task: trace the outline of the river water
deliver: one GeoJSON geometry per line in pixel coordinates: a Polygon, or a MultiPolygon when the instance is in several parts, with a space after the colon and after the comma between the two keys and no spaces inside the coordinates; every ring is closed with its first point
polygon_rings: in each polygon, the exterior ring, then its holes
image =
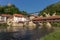
{"type": "Polygon", "coordinates": [[[37,40],[49,33],[52,31],[50,30],[49,32],[47,29],[43,28],[39,29],[41,28],[37,28],[32,30],[26,29],[22,29],[18,31],[12,32],[3,32],[5,31],[0,32],[0,40],[37,40]]]}

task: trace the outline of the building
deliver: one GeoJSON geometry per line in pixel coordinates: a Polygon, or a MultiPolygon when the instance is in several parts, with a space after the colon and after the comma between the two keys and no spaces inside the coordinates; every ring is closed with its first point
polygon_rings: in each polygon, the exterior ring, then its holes
{"type": "Polygon", "coordinates": [[[29,18],[31,20],[35,18],[36,16],[33,14],[31,14],[29,18]]]}
{"type": "MultiPolygon", "coordinates": [[[[9,26],[14,26],[12,27],[13,29],[11,30],[15,31],[19,31],[17,30],[23,29],[24,24],[27,20],[28,21],[27,17],[23,16],[25,15],[19,14],[13,14],[13,15],[9,17],[7,23],[9,26]]],[[[10,28],[11,27],[6,28],[9,30],[10,28]]]]}
{"type": "Polygon", "coordinates": [[[8,18],[11,16],[8,14],[0,14],[0,22],[6,23],[8,18]]]}
{"type": "Polygon", "coordinates": [[[13,14],[13,21],[18,23],[19,22],[23,22],[27,21],[27,19],[24,15],[20,14],[13,14]]]}

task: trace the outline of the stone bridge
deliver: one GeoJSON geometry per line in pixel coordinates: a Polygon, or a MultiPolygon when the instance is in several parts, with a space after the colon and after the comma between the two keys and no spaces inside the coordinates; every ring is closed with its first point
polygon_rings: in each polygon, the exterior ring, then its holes
{"type": "Polygon", "coordinates": [[[34,18],[32,21],[35,23],[39,23],[41,26],[45,24],[42,23],[47,23],[45,25],[50,28],[51,26],[52,28],[51,22],[60,22],[60,16],[56,15],[54,16],[42,17],[34,18]]]}
{"type": "Polygon", "coordinates": [[[60,16],[50,16],[48,17],[41,17],[35,18],[31,21],[36,22],[60,22],[60,16]]]}
{"type": "MultiPolygon", "coordinates": [[[[27,28],[27,27],[31,30],[39,26],[41,26],[39,28],[43,27],[45,25],[48,29],[52,27],[51,22],[60,22],[60,16],[58,15],[53,14],[55,15],[52,16],[46,15],[46,17],[40,17],[42,16],[35,18],[34,18],[31,20],[27,22],[20,23],[16,23],[12,22],[12,19],[9,19],[7,25],[8,23],[9,26],[13,25],[14,26],[19,26],[17,27],[13,27],[14,32],[16,28],[17,29],[20,29],[27,28]],[[9,24],[9,20],[11,21],[9,24]]],[[[9,27],[8,28],[9,30],[9,27]]]]}

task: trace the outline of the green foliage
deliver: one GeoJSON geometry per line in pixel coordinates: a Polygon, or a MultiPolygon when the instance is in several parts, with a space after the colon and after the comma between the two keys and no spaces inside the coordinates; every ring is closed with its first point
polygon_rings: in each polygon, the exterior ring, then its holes
{"type": "Polygon", "coordinates": [[[8,5],[4,6],[0,6],[0,14],[6,13],[4,14],[10,14],[19,13],[20,12],[17,7],[14,6],[16,5],[6,6],[8,5]]]}
{"type": "MultiPolygon", "coordinates": [[[[60,15],[60,2],[59,2],[57,3],[56,3],[46,7],[44,10],[40,11],[41,12],[37,15],[41,16],[40,15],[46,16],[44,14],[45,11],[48,15],[48,13],[51,15],[56,12],[57,15],[60,15]]],[[[43,37],[39,40],[60,40],[60,28],[59,29],[59,30],[54,31],[54,32],[49,34],[44,37],[43,37]]],[[[60,27],[60,26],[60,22],[51,22],[51,25],[54,27],[60,27]]]]}
{"type": "Polygon", "coordinates": [[[56,12],[58,16],[59,14],[60,16],[60,2],[59,2],[57,3],[56,3],[46,7],[44,10],[40,11],[41,12],[37,15],[45,15],[43,13],[45,12],[50,14],[51,15],[56,12]]]}
{"type": "Polygon", "coordinates": [[[7,28],[9,26],[5,23],[1,24],[0,23],[0,28],[7,28]]]}
{"type": "Polygon", "coordinates": [[[0,14],[3,13],[4,9],[1,5],[0,8],[0,14]]]}
{"type": "Polygon", "coordinates": [[[50,33],[51,34],[44,36],[46,37],[44,37],[39,40],[60,40],[60,29],[58,30],[54,31],[56,32],[50,33]]]}
{"type": "MultiPolygon", "coordinates": [[[[57,3],[47,6],[44,10],[40,11],[39,15],[38,13],[39,17],[41,15],[45,16],[44,12],[51,15],[56,12],[56,15],[60,15],[60,2],[58,2],[57,3]]],[[[52,26],[58,27],[56,26],[60,27],[60,22],[55,22],[53,23],[52,21],[51,25],[52,23],[52,26]]]]}
{"type": "Polygon", "coordinates": [[[6,5],[7,6],[0,6],[0,14],[4,14],[2,13],[7,14],[15,14],[16,13],[26,15],[30,15],[26,13],[28,12],[24,11],[19,11],[19,10],[15,5],[11,4],[10,6],[6,5]]]}
{"type": "Polygon", "coordinates": [[[22,11],[20,12],[24,15],[29,16],[29,15],[26,11],[22,11]]]}
{"type": "Polygon", "coordinates": [[[5,6],[4,9],[4,13],[12,14],[17,13],[19,13],[18,7],[17,9],[15,6],[5,6]]]}
{"type": "Polygon", "coordinates": [[[51,22],[51,25],[55,27],[60,27],[60,22],[51,22]]]}

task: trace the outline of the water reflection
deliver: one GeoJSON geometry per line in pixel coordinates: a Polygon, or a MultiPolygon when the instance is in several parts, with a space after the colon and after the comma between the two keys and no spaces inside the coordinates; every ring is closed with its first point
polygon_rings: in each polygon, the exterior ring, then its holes
{"type": "Polygon", "coordinates": [[[49,33],[53,31],[51,30],[49,30],[45,28],[40,28],[42,29],[39,28],[37,28],[32,30],[26,29],[28,30],[24,29],[14,32],[0,32],[0,40],[35,40],[39,39],[49,33]]]}

